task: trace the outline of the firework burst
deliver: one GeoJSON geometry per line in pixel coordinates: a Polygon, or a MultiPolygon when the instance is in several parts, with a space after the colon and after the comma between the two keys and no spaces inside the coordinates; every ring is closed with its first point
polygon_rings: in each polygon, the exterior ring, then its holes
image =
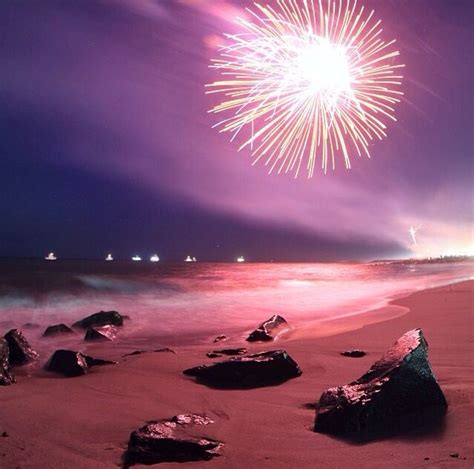
{"type": "Polygon", "coordinates": [[[271,171],[294,172],[296,177],[304,167],[310,177],[319,163],[326,174],[328,167],[335,169],[337,159],[342,157],[346,168],[351,166],[350,157],[355,154],[369,156],[370,141],[386,137],[386,120],[395,120],[394,107],[402,95],[400,88],[402,77],[398,71],[404,65],[397,63],[398,51],[394,49],[395,40],[385,42],[382,38],[381,20],[374,20],[374,12],[357,6],[357,0],[277,0],[274,7],[255,3],[255,10],[247,9],[249,19],[237,18],[236,22],[242,31],[238,34],[225,34],[225,45],[220,47],[220,58],[212,60],[211,67],[221,74],[220,80],[207,85],[207,94],[219,93],[224,99],[210,111],[224,116],[215,126],[241,140],[239,150],[249,147],[255,163],[262,159],[271,171]]]}

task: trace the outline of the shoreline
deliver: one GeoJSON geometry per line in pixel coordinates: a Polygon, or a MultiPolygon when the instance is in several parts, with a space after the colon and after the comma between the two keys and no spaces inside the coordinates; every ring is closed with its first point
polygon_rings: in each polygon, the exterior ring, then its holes
{"type": "MultiPolygon", "coordinates": [[[[302,467],[343,468],[358,464],[363,468],[394,467],[415,468],[419,467],[462,468],[472,467],[474,452],[472,443],[474,406],[473,319],[472,305],[474,280],[418,291],[390,303],[396,316],[376,323],[358,324],[358,328],[321,337],[291,335],[282,337],[274,343],[249,344],[239,340],[217,344],[185,345],[176,348],[177,353],[149,353],[125,358],[118,365],[96,368],[87,376],[67,379],[31,368],[17,372],[17,384],[0,388],[0,433],[6,431],[9,436],[0,440],[0,467],[51,469],[59,467],[80,468],[118,468],[130,433],[149,420],[169,417],[178,413],[205,412],[217,422],[206,430],[206,436],[225,442],[223,456],[208,462],[188,463],[189,467],[230,468],[250,467],[275,468],[302,467]],[[347,383],[359,377],[404,333],[415,327],[421,327],[428,341],[430,362],[450,405],[443,427],[430,434],[410,434],[360,445],[311,431],[315,413],[305,405],[316,402],[322,392],[329,387],[347,383]],[[254,352],[273,349],[285,349],[300,365],[303,375],[278,386],[248,390],[217,390],[201,385],[182,375],[182,369],[214,361],[205,357],[205,352],[236,343],[254,352]],[[339,356],[339,351],[360,347],[368,353],[365,357],[354,359],[339,356]],[[458,452],[459,458],[450,457],[458,452]]],[[[87,353],[103,359],[106,346],[112,351],[113,344],[87,346],[87,353]]],[[[162,463],[159,468],[176,468],[176,464],[162,463]]]]}

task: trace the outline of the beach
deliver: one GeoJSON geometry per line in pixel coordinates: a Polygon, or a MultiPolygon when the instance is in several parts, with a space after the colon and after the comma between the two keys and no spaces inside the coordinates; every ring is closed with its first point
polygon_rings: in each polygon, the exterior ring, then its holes
{"type": "MultiPolygon", "coordinates": [[[[216,423],[205,428],[206,436],[224,442],[223,455],[208,462],[186,463],[191,467],[237,468],[244,467],[273,468],[308,467],[341,468],[355,466],[367,468],[384,467],[473,467],[474,449],[472,442],[474,406],[473,280],[417,292],[393,302],[384,310],[338,320],[328,336],[320,337],[315,329],[297,330],[280,337],[273,343],[247,344],[239,338],[229,340],[224,346],[246,346],[250,352],[284,348],[303,369],[303,375],[277,386],[248,390],[217,390],[197,383],[182,374],[183,369],[212,361],[205,354],[222,344],[204,343],[174,347],[176,354],[168,352],[147,353],[121,358],[119,364],[94,368],[87,376],[68,379],[28,368],[17,369],[17,384],[0,388],[0,431],[9,434],[0,439],[0,468],[110,468],[120,466],[130,433],[147,421],[169,417],[182,413],[199,412],[208,414],[216,423]],[[443,427],[360,444],[311,431],[316,413],[311,407],[326,388],[350,382],[359,377],[405,332],[416,327],[421,327],[429,344],[429,360],[448,402],[448,410],[443,427]],[[368,353],[364,358],[343,358],[338,352],[359,347],[368,353]]],[[[101,344],[87,347],[87,353],[102,358],[118,358],[101,344]]],[[[148,338],[142,349],[157,349],[163,345],[148,338]]],[[[162,463],[160,467],[177,467],[175,463],[162,463]]]]}

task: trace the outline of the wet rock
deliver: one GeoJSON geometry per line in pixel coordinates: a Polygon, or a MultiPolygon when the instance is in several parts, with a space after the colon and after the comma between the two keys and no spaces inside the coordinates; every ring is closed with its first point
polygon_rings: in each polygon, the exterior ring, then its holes
{"type": "Polygon", "coordinates": [[[56,350],[46,365],[45,370],[61,374],[67,377],[72,377],[84,375],[88,372],[90,367],[102,365],[115,364],[115,362],[95,358],[88,356],[76,351],[68,350],[56,350]]]}
{"type": "Polygon", "coordinates": [[[11,329],[4,337],[8,343],[9,349],[9,361],[12,366],[19,366],[27,364],[32,362],[38,357],[38,353],[32,349],[27,340],[23,334],[20,329],[11,329]]]}
{"type": "Polygon", "coordinates": [[[50,337],[63,335],[74,334],[74,331],[66,325],[64,324],[56,324],[58,325],[54,325],[47,327],[43,334],[43,337],[50,337]]]}
{"type": "Polygon", "coordinates": [[[243,355],[247,353],[247,349],[245,348],[235,348],[231,349],[225,349],[215,350],[206,354],[209,358],[214,358],[221,357],[224,355],[230,356],[239,355],[243,355]]]}
{"type": "Polygon", "coordinates": [[[255,330],[248,336],[246,340],[250,342],[263,341],[272,341],[278,334],[284,330],[289,329],[289,326],[286,320],[281,316],[277,315],[273,315],[272,317],[264,322],[255,330]]]}
{"type": "Polygon", "coordinates": [[[366,352],[358,349],[353,349],[355,350],[345,351],[340,353],[340,355],[347,357],[357,358],[364,357],[366,354],[366,352]]]}
{"type": "Polygon", "coordinates": [[[117,336],[117,332],[118,332],[116,327],[111,325],[107,325],[100,327],[91,327],[87,330],[85,335],[84,340],[89,341],[111,341],[115,340],[117,336]]]}
{"type": "Polygon", "coordinates": [[[108,325],[118,326],[119,327],[123,326],[123,316],[119,313],[115,311],[101,311],[91,315],[73,324],[73,327],[87,329],[91,327],[100,327],[108,325]]]}
{"type": "Polygon", "coordinates": [[[243,357],[236,357],[226,361],[219,362],[209,365],[203,365],[182,371],[186,375],[196,377],[198,381],[213,387],[222,388],[253,388],[279,384],[296,377],[300,376],[302,372],[295,361],[288,355],[286,351],[278,350],[274,351],[263,352],[243,357]]]}
{"type": "Polygon", "coordinates": [[[219,455],[223,446],[221,442],[202,436],[202,427],[214,423],[208,416],[197,414],[185,414],[166,419],[149,422],[144,426],[134,431],[130,436],[127,453],[125,457],[126,465],[141,464],[149,465],[164,462],[174,462],[205,461],[219,455]]]}
{"type": "Polygon", "coordinates": [[[176,355],[176,351],[170,348],[166,347],[164,348],[153,350],[137,350],[123,355],[123,357],[139,355],[145,353],[151,353],[168,352],[176,355]]]}
{"type": "Polygon", "coordinates": [[[39,324],[30,322],[28,322],[22,325],[23,330],[24,329],[31,329],[31,330],[40,328],[41,326],[39,324]]]}
{"type": "Polygon", "coordinates": [[[0,385],[4,386],[13,384],[16,380],[10,369],[9,354],[9,348],[8,343],[5,338],[1,338],[0,341],[0,385]]]}
{"type": "Polygon", "coordinates": [[[322,394],[317,407],[314,431],[335,434],[350,434],[373,438],[389,432],[396,433],[414,427],[438,424],[446,412],[447,403],[432,371],[427,356],[428,345],[420,329],[414,329],[403,335],[370,370],[357,380],[347,385],[329,389],[322,394]]]}
{"type": "Polygon", "coordinates": [[[212,341],[215,343],[221,342],[223,341],[227,341],[228,339],[228,337],[227,336],[222,334],[223,335],[219,335],[212,341]]]}

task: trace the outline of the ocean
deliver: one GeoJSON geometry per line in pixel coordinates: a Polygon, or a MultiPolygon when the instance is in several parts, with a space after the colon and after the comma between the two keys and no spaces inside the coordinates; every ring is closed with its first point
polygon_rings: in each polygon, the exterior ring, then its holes
{"type": "Polygon", "coordinates": [[[282,314],[292,326],[297,327],[356,314],[381,307],[391,300],[417,290],[472,278],[473,263],[409,264],[365,263],[185,263],[176,264],[116,261],[60,260],[53,262],[26,260],[0,260],[0,324],[4,330],[29,324],[30,334],[40,335],[47,325],[59,323],[71,324],[77,320],[100,310],[116,310],[131,317],[118,340],[127,340],[154,337],[159,344],[190,343],[205,340],[218,334],[243,335],[273,314],[282,314]]]}

